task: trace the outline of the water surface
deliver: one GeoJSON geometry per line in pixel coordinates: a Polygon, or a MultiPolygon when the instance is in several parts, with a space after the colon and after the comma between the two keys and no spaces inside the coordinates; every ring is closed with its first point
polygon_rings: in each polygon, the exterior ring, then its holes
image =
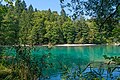
{"type": "MultiPolygon", "coordinates": [[[[66,47],[68,46],[64,47],[66,46],[62,47],[59,47],[57,46],[50,49],[46,48],[48,47],[44,47],[38,46],[33,48],[31,51],[32,56],[37,56],[35,57],[36,59],[34,60],[38,60],[39,57],[44,54],[51,53],[52,57],[47,61],[51,63],[54,65],[54,68],[50,68],[49,71],[47,68],[46,72],[44,69],[45,72],[45,75],[49,74],[49,72],[51,76],[51,72],[53,74],[59,73],[57,72],[60,72],[61,63],[66,66],[69,67],[69,68],[77,65],[77,66],[81,66],[81,68],[85,68],[89,63],[95,61],[95,62],[98,61],[105,61],[104,57],[103,56],[103,55],[112,56],[120,56],[120,46],[108,46],[100,45],[97,45],[93,46],[88,46],[72,47],[66,47]]],[[[15,51],[16,50],[7,48],[6,52],[12,54],[10,55],[15,55],[15,51]]]]}
{"type": "Polygon", "coordinates": [[[53,47],[53,48],[49,50],[45,47],[36,47],[36,51],[35,49],[32,53],[34,54],[38,54],[38,55],[49,52],[55,56],[57,57],[61,57],[61,59],[64,58],[64,61],[69,59],[68,64],[69,62],[73,62],[73,63],[77,61],[75,60],[80,60],[79,62],[82,64],[91,62],[92,61],[103,61],[105,60],[103,56],[103,55],[112,56],[120,56],[120,47],[118,46],[103,46],[97,45],[99,46],[88,46],[72,47],[60,47],[56,46],[58,47],[53,47]]]}

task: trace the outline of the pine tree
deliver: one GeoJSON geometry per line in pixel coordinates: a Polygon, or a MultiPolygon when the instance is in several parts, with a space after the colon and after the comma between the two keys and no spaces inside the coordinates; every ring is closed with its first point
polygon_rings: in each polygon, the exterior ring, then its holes
{"type": "Polygon", "coordinates": [[[13,45],[17,44],[17,39],[18,39],[17,35],[18,31],[18,27],[16,26],[16,22],[17,24],[16,18],[14,14],[14,11],[10,8],[7,13],[6,16],[3,17],[1,28],[2,32],[2,35],[0,35],[4,38],[2,39],[3,41],[1,42],[5,42],[2,44],[7,45],[13,45]]]}
{"type": "Polygon", "coordinates": [[[37,12],[33,14],[33,22],[32,20],[33,26],[30,32],[30,43],[36,45],[38,45],[44,43],[44,41],[43,43],[45,31],[44,22],[44,18],[42,13],[38,12],[37,12]]]}
{"type": "Polygon", "coordinates": [[[28,8],[28,12],[32,13],[34,10],[32,5],[31,4],[28,8]]]}
{"type": "Polygon", "coordinates": [[[67,16],[65,11],[62,7],[61,13],[60,11],[61,15],[62,16],[66,17],[67,16]]]}
{"type": "Polygon", "coordinates": [[[36,13],[38,11],[36,7],[35,10],[36,13]]]}
{"type": "Polygon", "coordinates": [[[25,45],[28,44],[28,38],[29,34],[28,36],[29,27],[28,18],[27,11],[25,10],[24,9],[20,17],[19,25],[20,29],[19,34],[19,39],[20,43],[25,45]]]}
{"type": "Polygon", "coordinates": [[[16,0],[15,5],[15,12],[17,15],[19,17],[22,11],[22,7],[21,0],[16,0]]]}
{"type": "Polygon", "coordinates": [[[27,10],[26,6],[27,8],[27,6],[24,0],[21,2],[22,10],[22,11],[25,10],[27,10]]]}

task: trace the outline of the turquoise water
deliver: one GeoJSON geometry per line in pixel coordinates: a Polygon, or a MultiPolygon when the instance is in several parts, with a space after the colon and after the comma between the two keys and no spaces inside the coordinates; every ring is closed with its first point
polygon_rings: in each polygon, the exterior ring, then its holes
{"type": "MultiPolygon", "coordinates": [[[[47,53],[51,53],[54,61],[58,60],[65,63],[66,64],[72,65],[73,64],[86,65],[91,62],[94,61],[103,61],[105,60],[103,56],[103,55],[112,56],[120,56],[120,46],[108,46],[99,45],[95,46],[88,46],[72,47],[54,47],[50,49],[46,48],[48,47],[44,47],[38,46],[40,47],[33,47],[35,48],[31,50],[31,54],[34,56],[35,55],[41,55],[47,53]]],[[[7,48],[6,51],[7,55],[15,55],[15,49],[11,48],[7,48]]]]}
{"type": "MultiPolygon", "coordinates": [[[[44,75],[55,75],[60,73],[58,72],[63,72],[59,69],[61,68],[61,64],[63,64],[62,66],[64,65],[70,68],[76,66],[76,65],[79,66],[80,64],[81,69],[83,69],[91,62],[96,61],[94,62],[99,61],[105,61],[104,57],[103,56],[103,55],[112,56],[120,56],[120,46],[108,46],[99,45],[95,46],[89,46],[73,47],[53,47],[50,49],[46,48],[48,47],[44,47],[38,46],[33,48],[31,51],[32,56],[35,56],[35,60],[38,60],[39,61],[41,57],[41,55],[50,53],[51,55],[50,59],[47,60],[47,62],[53,63],[54,67],[48,69],[44,69],[44,75]]],[[[11,55],[15,56],[15,49],[13,48],[6,48],[6,51],[7,55],[11,55]]],[[[61,80],[59,76],[59,78],[60,79],[56,79],[55,77],[52,78],[55,78],[50,80],[61,80]]],[[[58,78],[59,75],[57,75],[58,78]]]]}
{"type": "Polygon", "coordinates": [[[103,56],[103,55],[112,56],[120,56],[120,47],[118,46],[101,46],[97,45],[99,46],[89,46],[73,47],[53,47],[53,48],[49,50],[45,47],[36,47],[36,50],[35,50],[31,53],[36,54],[40,55],[40,54],[49,52],[56,57],[55,59],[59,58],[58,59],[60,60],[67,61],[67,63],[72,63],[70,64],[78,62],[82,65],[86,64],[92,61],[103,61],[105,60],[103,56]]]}
{"type": "MultiPolygon", "coordinates": [[[[60,64],[59,66],[58,61],[62,62],[65,65],[70,68],[71,67],[76,66],[76,65],[81,67],[81,69],[87,68],[85,67],[91,62],[96,61],[94,62],[101,61],[105,61],[104,57],[102,56],[105,55],[106,55],[110,57],[111,56],[120,56],[120,46],[104,46],[98,45],[96,46],[89,46],[73,47],[53,47],[53,48],[49,50],[49,49],[46,48],[48,47],[36,47],[35,50],[32,50],[32,54],[34,55],[38,54],[36,55],[40,55],[46,53],[51,53],[53,56],[53,60],[50,60],[50,62],[51,62],[55,65],[55,69],[53,71],[53,69],[49,72],[54,73],[59,72],[60,64]]],[[[60,75],[55,76],[57,77],[53,77],[49,80],[61,80],[60,77],[60,75]]]]}

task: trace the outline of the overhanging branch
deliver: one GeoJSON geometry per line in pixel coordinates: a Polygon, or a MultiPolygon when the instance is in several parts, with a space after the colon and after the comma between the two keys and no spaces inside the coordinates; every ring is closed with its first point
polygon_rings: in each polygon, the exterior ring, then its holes
{"type": "Polygon", "coordinates": [[[106,22],[106,21],[116,14],[116,12],[117,12],[120,5],[120,3],[118,3],[117,7],[116,5],[116,10],[107,17],[103,22],[103,24],[102,22],[100,26],[100,30],[101,32],[101,28],[106,22]]]}

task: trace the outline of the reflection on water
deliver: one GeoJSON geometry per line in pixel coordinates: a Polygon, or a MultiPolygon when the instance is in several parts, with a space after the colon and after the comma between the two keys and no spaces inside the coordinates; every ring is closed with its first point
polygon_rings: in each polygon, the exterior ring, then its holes
{"type": "Polygon", "coordinates": [[[60,64],[59,66],[58,61],[62,62],[65,65],[69,67],[70,67],[75,64],[78,65],[79,65],[84,68],[88,63],[95,61],[104,61],[105,59],[104,60],[103,55],[114,56],[120,56],[120,47],[116,46],[85,46],[83,47],[54,47],[50,50],[47,49],[47,47],[36,47],[36,50],[33,51],[32,54],[36,54],[41,55],[42,53],[46,53],[49,52],[53,55],[52,61],[54,64],[56,68],[56,69],[60,68],[60,64]]]}
{"type": "MultiPolygon", "coordinates": [[[[48,62],[52,62],[52,66],[53,65],[55,66],[51,68],[46,70],[44,73],[45,75],[49,73],[51,74],[55,74],[61,71],[63,66],[65,67],[66,66],[70,68],[71,67],[75,65],[79,65],[82,67],[80,68],[85,68],[86,65],[91,62],[96,61],[104,61],[103,55],[112,56],[120,56],[120,47],[118,46],[86,46],[82,47],[54,47],[51,49],[46,48],[48,47],[34,47],[31,51],[32,57],[33,55],[36,59],[34,60],[38,60],[39,59],[41,55],[48,53],[51,53],[52,57],[48,60],[48,62]]],[[[6,53],[11,55],[15,55],[15,50],[13,49],[6,48],[6,53]]]]}
{"type": "MultiPolygon", "coordinates": [[[[120,47],[118,46],[103,46],[97,45],[99,46],[89,46],[73,47],[54,47],[51,49],[46,48],[48,47],[34,47],[31,51],[31,52],[33,56],[36,55],[41,55],[47,53],[51,53],[53,57],[53,59],[54,61],[59,60],[66,64],[66,65],[70,65],[75,64],[85,65],[91,62],[92,61],[104,61],[103,55],[112,56],[120,56],[120,47]]],[[[12,49],[10,48],[6,48],[6,51],[7,55],[15,55],[15,51],[12,47],[12,49]]]]}

